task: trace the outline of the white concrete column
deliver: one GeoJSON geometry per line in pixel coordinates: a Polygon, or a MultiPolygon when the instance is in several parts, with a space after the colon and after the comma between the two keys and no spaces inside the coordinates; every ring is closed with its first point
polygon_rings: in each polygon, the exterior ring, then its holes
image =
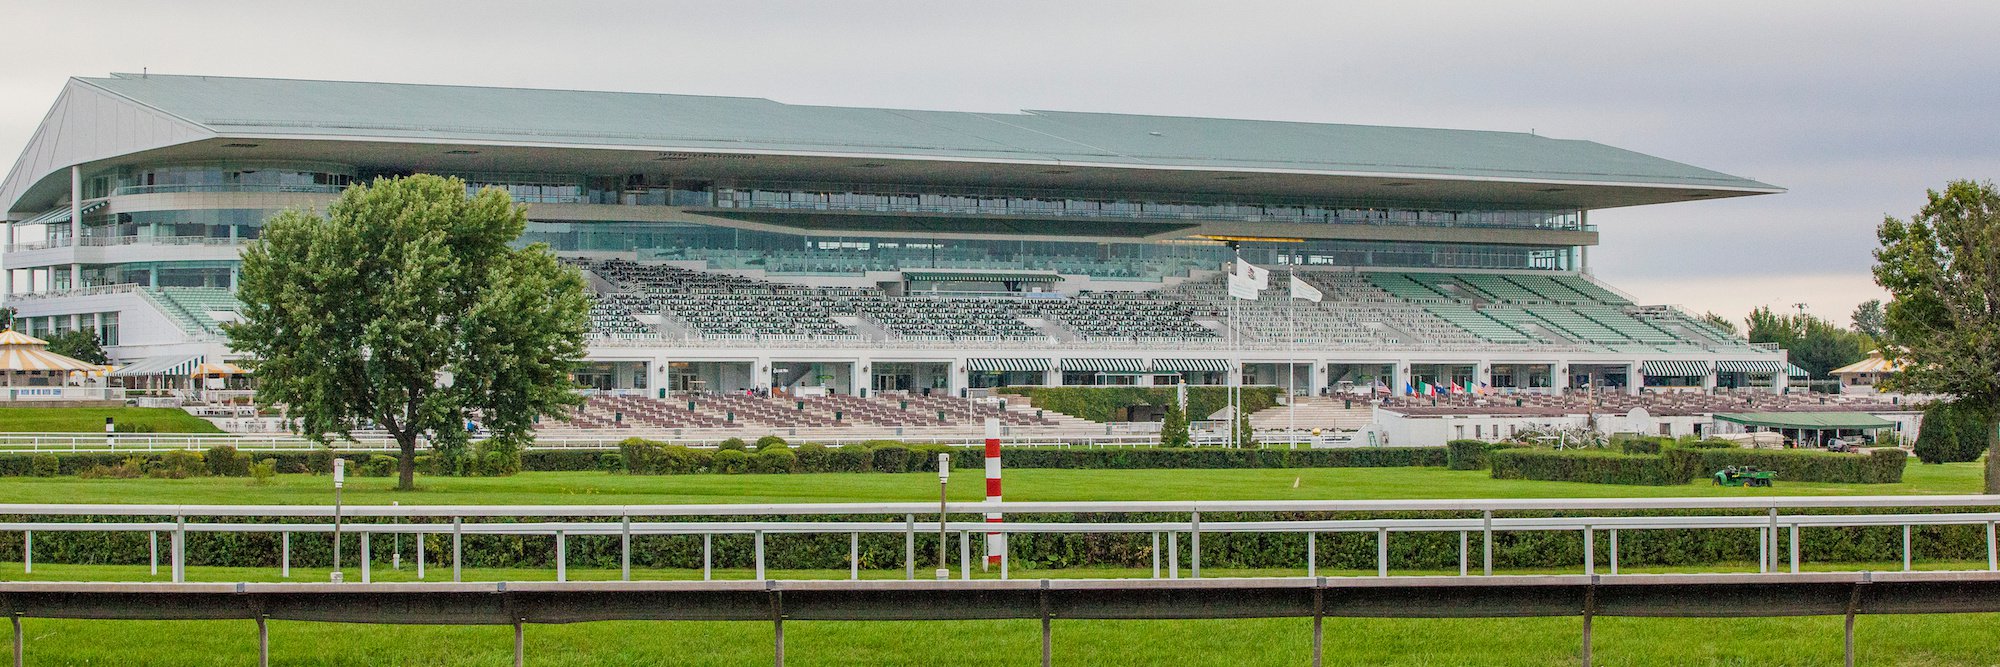
{"type": "Polygon", "coordinates": [[[1641,365],[1640,362],[1634,361],[1627,365],[1627,382],[1626,393],[1629,395],[1635,395],[1639,394],[1643,379],[1639,373],[1641,365]]]}
{"type": "Polygon", "coordinates": [[[948,365],[948,377],[949,391],[952,396],[959,396],[969,385],[969,373],[967,369],[969,365],[965,359],[952,360],[948,365]]]}
{"type": "Polygon", "coordinates": [[[1789,374],[1782,369],[1777,373],[1773,374],[1772,385],[1774,393],[1782,394],[1787,392],[1789,385],[1789,374]]]}
{"type": "Polygon", "coordinates": [[[1474,362],[1473,376],[1472,380],[1475,385],[1475,387],[1469,387],[1468,390],[1474,389],[1478,385],[1483,384],[1489,387],[1492,387],[1492,364],[1490,360],[1480,360],[1474,362]]]}
{"type": "Polygon", "coordinates": [[[668,358],[664,355],[655,355],[646,360],[647,367],[646,371],[647,375],[648,393],[654,397],[664,397],[662,391],[670,388],[670,379],[668,371],[668,358]]]}
{"type": "Polygon", "coordinates": [[[1327,368],[1330,362],[1324,359],[1315,359],[1310,362],[1308,373],[1308,391],[1310,395],[1316,396],[1331,385],[1332,380],[1328,376],[1327,368]]]}
{"type": "Polygon", "coordinates": [[[852,362],[850,373],[850,388],[852,395],[865,396],[872,395],[872,360],[866,357],[862,357],[852,362]]]}
{"type": "Polygon", "coordinates": [[[753,363],[752,386],[757,389],[768,390],[773,388],[773,366],[771,358],[767,356],[759,356],[753,363]]]}
{"type": "Polygon", "coordinates": [[[1049,370],[1044,373],[1044,379],[1043,386],[1050,387],[1056,387],[1061,385],[1062,374],[1060,366],[1061,358],[1051,358],[1049,361],[1049,370]]]}
{"type": "Polygon", "coordinates": [[[81,286],[81,265],[76,261],[77,251],[81,244],[81,220],[82,198],[80,166],[74,165],[70,169],[71,191],[70,207],[71,211],[70,220],[70,289],[75,289],[81,286]]]}

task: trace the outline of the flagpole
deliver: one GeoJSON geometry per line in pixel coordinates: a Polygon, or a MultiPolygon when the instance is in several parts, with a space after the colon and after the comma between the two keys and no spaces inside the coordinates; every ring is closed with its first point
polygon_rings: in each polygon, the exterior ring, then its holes
{"type": "Polygon", "coordinates": [[[1285,310],[1287,315],[1288,331],[1287,384],[1286,388],[1288,413],[1288,434],[1292,447],[1296,449],[1296,425],[1295,410],[1296,398],[1295,394],[1296,382],[1296,338],[1294,312],[1296,298],[1290,297],[1291,283],[1297,281],[1295,264],[1288,267],[1288,306],[1285,310]]]}

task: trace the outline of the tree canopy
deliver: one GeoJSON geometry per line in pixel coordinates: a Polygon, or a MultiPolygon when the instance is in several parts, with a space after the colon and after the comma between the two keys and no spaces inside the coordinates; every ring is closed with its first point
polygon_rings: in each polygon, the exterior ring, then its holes
{"type": "Polygon", "coordinates": [[[259,383],[258,400],[268,406],[282,405],[293,430],[323,443],[367,425],[385,430],[400,444],[399,488],[412,488],[417,441],[427,437],[453,470],[467,465],[467,420],[478,420],[500,441],[526,442],[536,419],[581,403],[569,373],[583,355],[589,304],[580,272],[560,264],[545,246],[510,247],[526,227],[525,211],[504,192],[490,188],[471,196],[459,179],[420,175],[351,186],[322,214],[294,209],[274,216],[244,252],[238,291],[244,319],[226,327],[232,349],[252,355],[259,383]]]}
{"type": "Polygon", "coordinates": [[[93,332],[78,330],[70,330],[48,337],[48,345],[46,349],[50,352],[94,364],[102,365],[108,363],[108,358],[97,337],[93,332]]]}
{"type": "Polygon", "coordinates": [[[1731,335],[1741,335],[1739,327],[1732,320],[1711,311],[1704,314],[1699,318],[1731,335]]]}
{"type": "Polygon", "coordinates": [[[1853,331],[1841,327],[1827,320],[1807,314],[1782,315],[1767,306],[1754,309],[1746,319],[1748,341],[1755,343],[1775,343],[1789,351],[1791,362],[1815,376],[1824,376],[1831,370],[1861,360],[1874,346],[1873,341],[1853,331]]]}
{"type": "Polygon", "coordinates": [[[2000,417],[2000,369],[2000,195],[1991,183],[1962,180],[1949,183],[1943,191],[1929,190],[1927,204],[1907,221],[1887,217],[1878,229],[1879,248],[1875,253],[1874,279],[1892,295],[1884,310],[1884,352],[1908,364],[1884,383],[1888,388],[1949,395],[1987,416],[1986,493],[2000,493],[2000,437],[1992,420],[2000,417]]]}
{"type": "Polygon", "coordinates": [[[1883,339],[1885,327],[1885,315],[1883,309],[1882,301],[1878,299],[1870,299],[1859,304],[1852,315],[1853,329],[1873,340],[1883,339]]]}

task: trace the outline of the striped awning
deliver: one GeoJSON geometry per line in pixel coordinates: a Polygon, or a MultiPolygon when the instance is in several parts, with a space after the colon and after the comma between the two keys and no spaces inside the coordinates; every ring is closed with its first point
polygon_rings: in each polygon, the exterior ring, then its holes
{"type": "Polygon", "coordinates": [[[972,358],[967,360],[967,370],[974,372],[1024,372],[1047,371],[1051,367],[1048,358],[972,358]]]}
{"type": "Polygon", "coordinates": [[[1786,363],[1786,375],[1791,378],[1810,378],[1810,373],[1804,369],[1794,364],[1786,363]]]}
{"type": "Polygon", "coordinates": [[[1158,371],[1179,372],[1227,372],[1231,370],[1231,363],[1224,359],[1156,359],[1153,363],[1154,369],[1158,371]]]}
{"type": "Polygon", "coordinates": [[[1669,360],[1642,361],[1641,370],[1644,375],[1656,377],[1698,377],[1707,375],[1707,364],[1699,361],[1669,360]]]}
{"type": "Polygon", "coordinates": [[[1140,359],[1132,358],[1068,358],[1061,361],[1062,370],[1077,372],[1139,372],[1143,370],[1143,365],[1140,359]]]}
{"type": "Polygon", "coordinates": [[[986,282],[1033,282],[1048,283],[1062,281],[1061,277],[1051,272],[966,271],[962,272],[948,271],[904,271],[904,280],[915,281],[986,282]]]}
{"type": "Polygon", "coordinates": [[[1786,364],[1776,361],[1718,361],[1717,366],[1717,372],[1760,373],[1775,373],[1784,372],[1786,364]]]}
{"type": "Polygon", "coordinates": [[[137,360],[120,368],[112,373],[112,377],[180,376],[190,376],[203,359],[202,355],[191,355],[177,356],[150,357],[137,360]]]}
{"type": "Polygon", "coordinates": [[[74,372],[89,373],[102,370],[99,366],[58,354],[49,352],[38,346],[10,346],[0,346],[0,371],[19,372],[74,372]]]}
{"type": "MultiPolygon", "coordinates": [[[[25,225],[30,224],[53,224],[66,223],[71,220],[71,209],[67,205],[60,208],[45,212],[34,217],[15,224],[25,225]]],[[[105,199],[83,205],[80,212],[87,215],[103,208],[109,203],[105,199]]]]}

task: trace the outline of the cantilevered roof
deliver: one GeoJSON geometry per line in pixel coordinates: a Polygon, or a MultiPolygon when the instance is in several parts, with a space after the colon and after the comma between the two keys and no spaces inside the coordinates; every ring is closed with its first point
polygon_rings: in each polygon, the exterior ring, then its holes
{"type": "Polygon", "coordinates": [[[1894,423],[1871,414],[1856,412],[1813,412],[1809,413],[1718,413],[1713,416],[1718,420],[1727,421],[1749,426],[1798,429],[1872,429],[1893,427],[1894,423]]]}
{"type": "MultiPolygon", "coordinates": [[[[647,151],[646,160],[686,161],[723,156],[834,156],[866,168],[872,160],[1031,165],[1042,175],[1070,174],[1053,166],[1367,178],[1380,191],[1342,194],[1395,198],[1458,196],[1450,191],[1423,194],[1425,182],[1460,181],[1542,184],[1524,204],[1573,205],[1562,184],[1669,192],[1604,199],[1605,206],[1778,192],[1772,185],[1588,141],[1557,139],[1526,133],[1052,111],[976,113],[795,105],[755,98],[221,77],[115,74],[107,78],[75,78],[70,85],[122,100],[214,138],[435,144],[647,151]]],[[[7,183],[9,207],[28,185],[17,172],[7,183]]],[[[1233,188],[1211,176],[1203,182],[1221,192],[1233,188]]]]}

